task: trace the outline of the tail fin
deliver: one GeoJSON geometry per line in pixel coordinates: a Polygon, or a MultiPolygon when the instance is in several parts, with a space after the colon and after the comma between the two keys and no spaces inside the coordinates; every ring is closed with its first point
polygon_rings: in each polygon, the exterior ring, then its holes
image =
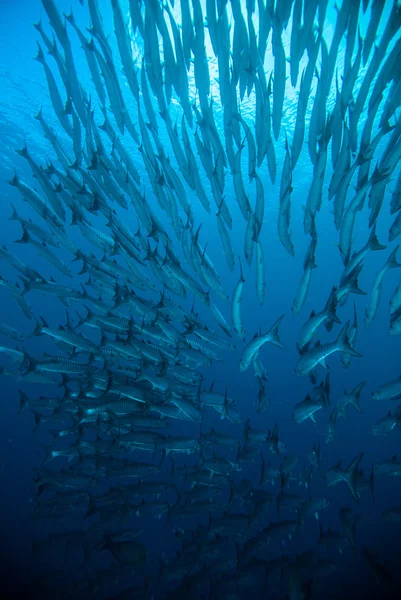
{"type": "Polygon", "coordinates": [[[39,120],[39,122],[42,118],[42,106],[41,106],[37,114],[35,116],[34,114],[34,119],[39,120]]]}
{"type": "MultiPolygon", "coordinates": [[[[18,185],[19,179],[17,173],[15,172],[11,180],[6,180],[8,181],[6,182],[15,187],[18,185]]],[[[18,151],[18,153],[22,155],[23,149],[20,150],[22,151],[18,151]]]]}
{"type": "Polygon", "coordinates": [[[22,237],[18,240],[15,240],[15,243],[29,243],[31,240],[31,238],[26,228],[21,223],[23,231],[22,237]]]}
{"type": "Polygon", "coordinates": [[[267,335],[269,336],[269,340],[271,343],[276,345],[280,347],[280,348],[284,348],[284,347],[279,338],[279,334],[278,329],[281,322],[285,315],[283,313],[276,321],[268,332],[267,335]]]}
{"type": "MultiPolygon", "coordinates": [[[[334,324],[334,321],[330,319],[327,319],[325,322],[326,331],[331,332],[332,329],[334,324]]],[[[341,300],[344,298],[341,298],[340,303],[342,306],[341,300]]]]}
{"type": "Polygon", "coordinates": [[[335,406],[332,411],[330,415],[330,423],[335,427],[338,417],[338,410],[337,406],[335,406]]]}
{"type": "Polygon", "coordinates": [[[350,402],[359,413],[362,414],[362,410],[360,406],[360,395],[366,383],[366,381],[362,381],[351,393],[350,398],[350,402]]]}
{"type": "Polygon", "coordinates": [[[26,394],[20,390],[18,390],[19,395],[20,399],[20,404],[19,409],[17,414],[19,414],[23,412],[28,406],[28,398],[26,394]]]}
{"type": "Polygon", "coordinates": [[[71,25],[75,26],[75,19],[72,10],[72,8],[70,8],[70,13],[66,14],[67,13],[63,13],[63,14],[65,18],[71,25]]]}
{"type": "MultiPolygon", "coordinates": [[[[21,149],[18,149],[16,150],[17,154],[18,154],[23,157],[26,158],[28,157],[28,150],[26,145],[26,141],[25,140],[24,145],[21,149]]],[[[15,175],[13,179],[14,179],[18,180],[17,176],[15,175]]],[[[14,183],[12,183],[12,185],[17,185],[14,183]]]]}
{"type": "Polygon", "coordinates": [[[27,339],[34,336],[43,335],[42,328],[42,326],[38,319],[36,319],[36,324],[34,329],[31,334],[30,333],[27,337],[27,339]]]}
{"type": "Polygon", "coordinates": [[[45,60],[43,51],[38,41],[37,44],[38,50],[37,55],[35,58],[35,60],[39,61],[41,64],[45,65],[45,60]]]}
{"type": "MultiPolygon", "coordinates": [[[[20,220],[20,218],[13,204],[11,204],[12,208],[12,213],[10,217],[9,216],[9,220],[20,220]]],[[[18,176],[14,175],[15,178],[18,176]]]]}
{"type": "Polygon", "coordinates": [[[41,19],[39,19],[39,21],[35,23],[33,23],[33,25],[37,31],[41,32],[42,30],[41,19]]]}
{"type": "Polygon", "coordinates": [[[38,361],[34,359],[25,352],[24,355],[24,359],[23,363],[25,368],[25,370],[23,374],[26,375],[35,371],[38,361]]]}
{"type": "Polygon", "coordinates": [[[35,423],[32,433],[36,431],[39,427],[41,424],[43,419],[43,415],[39,413],[33,409],[31,409],[31,411],[33,414],[35,419],[35,423]]]}
{"type": "Polygon", "coordinates": [[[385,265],[385,268],[388,269],[392,268],[399,267],[401,266],[401,264],[397,262],[396,257],[399,248],[398,244],[397,247],[393,250],[388,259],[385,265]]]}
{"type": "Polygon", "coordinates": [[[339,335],[337,339],[338,346],[341,351],[349,354],[356,357],[364,357],[354,350],[351,346],[349,342],[348,334],[349,320],[344,326],[339,335]]]}
{"type": "Polygon", "coordinates": [[[278,455],[280,454],[279,442],[278,433],[278,424],[276,423],[273,429],[269,434],[267,440],[266,438],[266,443],[269,447],[271,451],[278,455]]]}
{"type": "Polygon", "coordinates": [[[359,504],[359,496],[357,488],[358,479],[359,475],[359,464],[362,458],[364,453],[361,453],[357,456],[356,456],[347,468],[345,472],[345,482],[346,482],[354,500],[359,504]]]}
{"type": "Polygon", "coordinates": [[[331,442],[335,440],[336,438],[336,425],[338,417],[338,411],[337,406],[335,406],[332,411],[329,418],[329,422],[326,429],[326,444],[331,442]]]}
{"type": "MultiPolygon", "coordinates": [[[[96,320],[96,316],[90,308],[85,304],[83,304],[84,308],[86,309],[87,313],[86,317],[80,319],[78,323],[74,328],[78,327],[86,322],[93,320],[96,320]]],[[[104,345],[106,344],[108,340],[107,340],[102,331],[102,340],[100,344],[100,346],[104,345]]],[[[68,312],[67,314],[67,326],[68,324],[68,312]]]]}
{"type": "Polygon", "coordinates": [[[386,246],[380,244],[377,237],[376,232],[376,222],[373,226],[369,239],[367,243],[367,247],[372,251],[374,251],[383,250],[387,248],[386,246]]]}
{"type": "Polygon", "coordinates": [[[341,320],[337,317],[336,312],[337,301],[336,297],[337,287],[333,286],[326,304],[325,311],[327,316],[327,320],[341,324],[341,320]]]}
{"type": "Polygon", "coordinates": [[[44,450],[46,455],[44,461],[45,464],[49,462],[53,459],[52,448],[54,448],[50,445],[44,444],[42,444],[42,446],[44,450]]]}
{"type": "Polygon", "coordinates": [[[350,277],[347,285],[349,293],[353,293],[359,295],[368,295],[364,291],[359,288],[358,278],[363,266],[363,262],[359,267],[355,268],[350,277]]]}

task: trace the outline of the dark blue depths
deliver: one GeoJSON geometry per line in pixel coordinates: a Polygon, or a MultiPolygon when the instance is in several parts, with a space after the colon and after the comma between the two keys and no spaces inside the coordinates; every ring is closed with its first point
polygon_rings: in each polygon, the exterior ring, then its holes
{"type": "Polygon", "coordinates": [[[65,598],[400,598],[400,456],[400,345],[397,333],[399,269],[386,262],[397,246],[397,216],[400,210],[399,149],[400,82],[399,61],[389,61],[400,42],[400,11],[394,2],[343,2],[337,11],[332,2],[183,3],[85,1],[72,6],[76,26],[92,47],[85,47],[101,75],[97,87],[70,15],[65,31],[63,14],[71,10],[67,1],[1,2],[0,236],[1,376],[0,494],[1,598],[65,598]],[[324,318],[304,346],[301,335],[312,314],[323,312],[334,285],[334,312],[341,325],[324,318]],[[295,161],[302,88],[313,56],[316,60],[304,115],[305,135],[295,161]],[[348,241],[344,223],[361,188],[365,194],[348,241]],[[56,356],[66,359],[50,375],[50,383],[29,381],[32,374],[42,374],[56,356]],[[40,32],[40,28],[64,59],[66,83],[40,32]],[[362,357],[351,356],[333,343],[349,320],[343,339],[362,357]],[[300,359],[314,350],[320,360],[299,374],[300,359]],[[31,165],[20,152],[25,147],[40,169],[34,178],[31,165]],[[262,338],[282,314],[277,338],[262,338]],[[356,278],[359,288],[347,296],[338,292],[356,278]],[[39,40],[47,67],[33,60],[39,40]],[[299,288],[309,270],[312,275],[304,299],[299,288]],[[53,82],[64,104],[58,117],[53,82]],[[50,409],[37,399],[60,397],[50,409]],[[365,245],[375,234],[383,250],[365,245]],[[9,252],[32,270],[17,269],[9,252]],[[36,191],[48,201],[33,208],[36,191]],[[49,453],[72,450],[71,460],[49,453]],[[48,262],[45,247],[63,262],[48,262]],[[371,135],[365,126],[376,106],[371,135]],[[143,431],[154,439],[141,442],[135,435],[143,431]],[[164,482],[159,498],[149,487],[164,482]],[[363,381],[360,398],[348,396],[363,381]],[[364,102],[360,103],[371,72],[373,77],[364,102]],[[84,468],[83,481],[67,482],[84,468]],[[321,87],[334,63],[330,86],[321,87]],[[72,56],[80,88],[74,78],[68,56],[72,56]],[[238,189],[241,169],[246,202],[238,189]],[[80,154],[72,136],[80,130],[80,154]],[[151,208],[151,227],[141,203],[151,208]],[[253,145],[262,158],[252,164],[253,145]],[[144,127],[140,126],[135,80],[144,127]],[[341,154],[334,158],[340,129],[341,154]],[[354,302],[358,327],[353,340],[354,302]],[[249,346],[255,333],[260,351],[249,346]],[[291,32],[300,21],[301,38],[291,32]],[[174,367],[192,381],[173,375],[174,367]],[[140,473],[138,462],[153,466],[140,473]],[[335,180],[338,192],[329,200],[335,180]],[[329,353],[323,369],[323,348],[329,353]]]}

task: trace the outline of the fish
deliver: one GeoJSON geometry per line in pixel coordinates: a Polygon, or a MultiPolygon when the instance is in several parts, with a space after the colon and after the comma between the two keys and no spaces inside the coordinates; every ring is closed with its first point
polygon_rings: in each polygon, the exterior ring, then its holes
{"type": "Polygon", "coordinates": [[[304,269],[300,282],[297,294],[292,305],[292,312],[294,316],[299,314],[306,300],[310,285],[313,270],[317,268],[315,260],[315,254],[317,243],[317,235],[313,234],[304,259],[303,269],[304,269]]]}
{"type": "Polygon", "coordinates": [[[365,311],[365,325],[370,326],[374,319],[376,315],[378,308],[380,300],[381,290],[383,279],[386,272],[391,269],[396,267],[401,266],[396,259],[396,255],[399,247],[397,246],[392,252],[387,260],[385,264],[382,268],[378,273],[372,286],[371,293],[369,299],[369,303],[365,311]]]}
{"type": "Polygon", "coordinates": [[[294,249],[289,230],[291,201],[290,196],[293,190],[292,185],[292,179],[291,160],[287,136],[286,138],[285,148],[286,154],[283,166],[280,189],[280,208],[278,222],[278,233],[281,241],[284,247],[289,253],[291,256],[295,256],[294,249]]]}
{"type": "Polygon", "coordinates": [[[400,334],[401,330],[401,310],[397,308],[397,311],[391,314],[390,319],[390,326],[388,332],[389,335],[395,335],[400,334]]]}
{"type": "Polygon", "coordinates": [[[106,536],[104,544],[101,546],[100,550],[106,550],[111,553],[114,558],[120,563],[136,567],[143,565],[146,560],[146,549],[142,544],[134,540],[132,541],[115,541],[110,535],[106,536]]]}
{"type": "Polygon", "coordinates": [[[336,351],[344,352],[353,356],[361,358],[362,356],[350,346],[348,335],[349,321],[348,321],[341,330],[336,340],[325,344],[320,344],[319,342],[299,357],[295,372],[299,375],[306,375],[310,373],[319,365],[326,367],[325,359],[336,351]]]}
{"type": "Polygon", "coordinates": [[[400,418],[399,411],[397,408],[393,415],[392,411],[388,411],[387,415],[382,418],[378,421],[376,423],[371,429],[371,433],[375,436],[386,435],[395,430],[398,425],[399,428],[400,422],[400,418]]]}
{"type": "Polygon", "coordinates": [[[299,336],[299,340],[297,343],[297,348],[301,354],[307,349],[312,339],[316,334],[316,330],[322,323],[326,323],[327,321],[340,323],[339,319],[336,314],[336,289],[334,286],[332,289],[324,310],[318,313],[312,312],[308,320],[301,329],[299,336]]]}
{"type": "Polygon", "coordinates": [[[399,524],[401,521],[401,511],[400,507],[392,507],[394,508],[387,509],[382,512],[382,516],[384,521],[391,523],[399,524]]]}
{"type": "Polygon", "coordinates": [[[258,377],[259,381],[258,403],[257,407],[256,412],[259,413],[263,410],[268,410],[268,407],[270,403],[270,401],[266,392],[265,385],[265,381],[260,377],[258,377]]]}
{"type": "MultiPolygon", "coordinates": [[[[354,318],[349,328],[349,332],[348,337],[351,347],[354,347],[358,330],[357,314],[356,309],[355,302],[354,305],[354,318]]],[[[347,354],[341,354],[341,362],[346,369],[351,363],[351,356],[347,354]]]]}
{"type": "Polygon", "coordinates": [[[296,423],[301,423],[309,419],[316,423],[315,412],[324,407],[327,411],[326,398],[323,394],[322,398],[316,399],[312,398],[308,395],[304,400],[299,403],[294,407],[293,418],[296,423]]]}
{"type": "Polygon", "coordinates": [[[401,306],[401,285],[399,284],[395,290],[390,300],[390,311],[391,315],[397,313],[401,306]]]}
{"type": "Polygon", "coordinates": [[[398,399],[401,395],[401,375],[399,378],[391,381],[387,382],[373,391],[372,395],[372,399],[377,400],[398,399]]]}
{"type": "Polygon", "coordinates": [[[346,483],[354,500],[359,504],[359,494],[357,488],[357,484],[359,472],[359,464],[363,457],[363,453],[359,453],[351,462],[348,467],[344,470],[341,467],[341,461],[331,469],[327,471],[324,477],[326,481],[326,485],[330,487],[336,485],[342,481],[346,483]]]}
{"type": "Polygon", "coordinates": [[[346,407],[350,404],[362,415],[362,410],[360,406],[360,395],[367,381],[363,381],[357,386],[356,386],[352,392],[348,393],[345,391],[343,396],[337,403],[338,416],[345,416],[346,407]]]}
{"type": "Polygon", "coordinates": [[[234,329],[241,339],[245,341],[245,332],[242,321],[242,313],[241,315],[242,307],[242,297],[245,280],[243,276],[242,269],[242,264],[239,258],[240,270],[240,278],[234,291],[231,308],[232,321],[234,329]]]}
{"type": "Polygon", "coordinates": [[[281,322],[285,315],[281,315],[275,322],[267,333],[262,335],[255,334],[254,338],[249,342],[245,348],[241,359],[239,363],[239,367],[241,371],[248,369],[255,355],[259,353],[260,349],[265,343],[269,342],[283,349],[283,346],[278,335],[278,329],[281,322]]]}
{"type": "Polygon", "coordinates": [[[380,475],[385,475],[395,477],[397,477],[401,475],[400,465],[397,459],[396,454],[390,459],[385,460],[375,463],[373,466],[375,476],[380,475]]]}

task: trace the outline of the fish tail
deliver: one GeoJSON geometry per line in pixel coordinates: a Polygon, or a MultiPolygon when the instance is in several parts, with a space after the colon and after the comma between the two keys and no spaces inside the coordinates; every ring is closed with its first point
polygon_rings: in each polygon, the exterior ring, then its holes
{"type": "MultiPolygon", "coordinates": [[[[6,181],[11,185],[14,186],[14,187],[18,185],[19,179],[17,173],[14,173],[12,179],[6,181]]],[[[19,151],[17,152],[20,153],[22,155],[23,150],[19,151]]]]}
{"type": "Polygon", "coordinates": [[[397,262],[396,257],[397,252],[399,248],[399,246],[398,244],[396,248],[394,248],[394,249],[390,255],[386,263],[386,268],[388,269],[392,268],[399,267],[401,266],[401,264],[397,262]]]}
{"type": "Polygon", "coordinates": [[[18,390],[20,400],[20,404],[18,412],[18,414],[22,413],[28,406],[28,398],[26,394],[20,390],[18,390]]]}
{"type": "Polygon", "coordinates": [[[349,320],[341,331],[337,339],[339,346],[341,351],[356,357],[362,357],[362,355],[353,349],[349,341],[348,334],[349,320]]]}
{"type": "Polygon", "coordinates": [[[333,286],[328,300],[325,308],[327,316],[327,320],[341,324],[341,320],[337,317],[336,310],[337,302],[336,297],[337,287],[333,286]]]}
{"type": "Polygon", "coordinates": [[[38,46],[37,54],[35,58],[37,61],[44,65],[45,64],[45,60],[43,51],[39,43],[37,41],[37,48],[38,46]]]}
{"type": "Polygon", "coordinates": [[[279,338],[279,333],[278,329],[281,322],[285,315],[283,313],[276,321],[271,328],[268,333],[270,340],[270,342],[282,348],[284,347],[279,338]]]}
{"type": "Polygon", "coordinates": [[[361,453],[357,456],[356,456],[347,468],[345,472],[345,480],[355,501],[359,504],[359,497],[357,489],[358,478],[359,474],[359,465],[364,453],[361,453]]]}
{"type": "Polygon", "coordinates": [[[358,412],[362,414],[362,410],[360,406],[360,397],[362,390],[365,385],[366,381],[364,381],[358,385],[352,393],[352,397],[351,402],[354,407],[358,412]]]}
{"type": "Polygon", "coordinates": [[[376,222],[373,227],[367,244],[370,250],[373,251],[383,250],[386,249],[386,246],[380,244],[377,237],[376,232],[376,222]]]}
{"type": "Polygon", "coordinates": [[[72,8],[70,8],[70,12],[67,14],[68,13],[63,13],[63,14],[65,18],[70,24],[74,26],[75,24],[75,19],[72,10],[72,8]]]}
{"type": "Polygon", "coordinates": [[[16,210],[14,205],[12,203],[12,213],[10,217],[9,216],[9,220],[19,220],[19,216],[16,210]]]}

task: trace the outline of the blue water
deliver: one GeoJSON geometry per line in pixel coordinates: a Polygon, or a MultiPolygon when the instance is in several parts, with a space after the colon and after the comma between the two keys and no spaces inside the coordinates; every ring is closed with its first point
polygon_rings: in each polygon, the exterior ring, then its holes
{"type": "MultiPolygon", "coordinates": [[[[362,415],[349,408],[345,419],[338,420],[336,441],[325,445],[326,413],[317,412],[317,422],[295,423],[292,417],[294,405],[302,400],[312,387],[307,377],[299,378],[294,371],[298,355],[295,344],[298,332],[312,310],[322,310],[333,285],[338,285],[343,267],[336,244],[338,239],[327,194],[332,172],[329,150],[322,205],[316,221],[319,239],[310,291],[301,313],[295,319],[290,311],[303,270],[303,260],[309,241],[303,232],[303,208],[313,173],[306,144],[293,174],[291,205],[291,228],[296,258],[290,257],[278,240],[277,223],[281,169],[284,157],[285,130],[291,140],[296,108],[297,90],[293,91],[288,80],[280,138],[275,144],[278,166],[276,184],[272,186],[265,161],[258,171],[265,187],[265,216],[261,235],[266,263],[266,298],[262,307],[257,301],[255,285],[255,258],[251,268],[242,260],[245,281],[242,313],[248,341],[260,329],[265,333],[280,314],[286,314],[279,331],[284,350],[268,344],[261,350],[261,359],[268,374],[267,391],[270,401],[269,410],[256,414],[258,385],[251,369],[241,373],[237,366],[244,344],[237,337],[235,353],[222,352],[223,361],[204,370],[206,387],[215,381],[214,389],[234,397],[244,421],[249,418],[251,426],[268,431],[278,422],[279,440],[285,445],[286,453],[298,455],[297,471],[308,465],[307,457],[314,444],[321,444],[322,474],[342,459],[345,467],[360,451],[364,453],[361,465],[368,478],[373,463],[400,454],[401,431],[397,428],[386,436],[375,437],[369,432],[375,423],[398,405],[393,401],[375,402],[370,395],[379,385],[400,376],[400,336],[388,336],[390,296],[401,278],[397,268],[385,276],[379,310],[371,327],[365,328],[363,318],[369,296],[352,296],[337,313],[343,323],[352,318],[353,300],[356,304],[359,324],[356,347],[364,358],[353,359],[350,367],[344,370],[338,356],[329,359],[332,406],[346,391],[367,380],[361,398],[362,415]]],[[[18,388],[29,396],[54,395],[55,386],[38,386],[1,375],[0,462],[0,586],[0,598],[23,597],[23,585],[54,570],[62,570],[67,580],[78,579],[105,568],[113,562],[107,553],[94,555],[84,571],[80,570],[81,551],[72,549],[65,558],[62,546],[32,558],[32,539],[44,540],[48,531],[56,532],[83,527],[82,520],[67,516],[58,521],[33,519],[34,496],[32,468],[41,466],[44,454],[40,443],[52,443],[45,427],[32,434],[34,419],[28,410],[18,415],[18,388]]],[[[15,151],[26,142],[29,150],[41,165],[56,157],[34,116],[42,105],[45,118],[67,143],[52,109],[42,66],[34,58],[39,35],[32,25],[40,18],[49,34],[48,18],[39,0],[0,1],[0,241],[46,277],[67,285],[69,281],[27,245],[13,244],[21,235],[20,223],[8,220],[13,203],[20,215],[35,220],[36,215],[15,189],[6,183],[16,171],[25,180],[36,186],[26,162],[15,151]]],[[[329,489],[317,472],[311,483],[312,496],[326,496],[330,506],[319,515],[324,529],[340,530],[338,508],[348,506],[361,515],[357,527],[357,549],[347,546],[342,555],[332,550],[321,553],[336,564],[336,572],[313,577],[314,598],[401,598],[399,566],[401,557],[400,526],[383,522],[381,511],[401,504],[401,481],[396,478],[376,478],[374,504],[369,491],[361,492],[360,506],[355,504],[345,484],[329,489]],[[358,552],[363,546],[376,550],[393,576],[393,591],[386,592],[358,552]]],[[[144,518],[121,525],[144,529],[139,540],[146,543],[149,555],[145,566],[129,578],[138,583],[145,574],[151,582],[157,577],[160,561],[172,561],[180,547],[169,526],[165,529],[157,519],[144,518]]],[[[214,207],[208,216],[188,187],[187,196],[193,203],[196,225],[203,223],[200,238],[214,264],[230,299],[239,277],[238,262],[233,273],[228,270],[219,240],[214,207]]],[[[317,520],[308,519],[296,539],[269,545],[269,559],[314,548],[320,535],[317,520]]],[[[43,315],[52,327],[65,322],[65,307],[54,297],[34,292],[28,294],[34,315],[43,315]]],[[[225,198],[234,218],[231,239],[235,256],[243,253],[245,223],[235,201],[231,174],[225,173],[225,198]]],[[[27,336],[34,328],[34,322],[25,318],[7,290],[0,289],[1,318],[27,336]]],[[[383,252],[368,253],[358,284],[369,294],[374,278],[397,242],[383,252]]],[[[81,48],[69,27],[80,82],[93,93],[96,121],[103,122],[81,48]]],[[[377,236],[385,244],[392,221],[389,204],[398,169],[388,187],[377,223],[377,236]]],[[[218,414],[208,410],[204,417],[202,432],[212,427],[242,438],[243,427],[218,418],[218,414]]],[[[281,598],[286,592],[286,585],[275,575],[270,588],[250,588],[254,598],[281,598]]],[[[369,236],[367,207],[356,218],[353,249],[359,249],[369,236]]],[[[114,52],[118,56],[108,1],[99,0],[104,26],[114,52]]],[[[237,485],[243,477],[258,483],[261,462],[254,461],[232,476],[237,485]]],[[[34,337],[23,346],[33,356],[52,349],[51,343],[34,337]]],[[[199,425],[177,420],[170,433],[199,436],[199,425]]],[[[217,83],[213,85],[215,119],[223,138],[222,115],[217,83]]],[[[329,43],[337,15],[330,1],[324,34],[329,43]]],[[[130,138],[126,144],[138,169],[146,182],[142,158],[130,138]]],[[[87,9],[74,0],[73,9],[78,23],[84,27],[89,24],[87,9]]],[[[242,115],[251,123],[254,112],[254,95],[243,103],[242,115]]],[[[16,271],[1,259],[1,275],[15,284],[16,271]]],[[[136,231],[136,215],[117,209],[127,226],[136,231]]],[[[87,252],[93,251],[89,243],[71,228],[71,236],[87,252]]],[[[211,328],[218,329],[210,315],[198,302],[196,308],[211,328]]],[[[177,99],[170,107],[171,120],[182,121],[177,99]]],[[[113,597],[113,584],[107,583],[96,598],[113,597]]],[[[174,456],[175,465],[196,463],[193,457],[174,456]]],[[[69,12],[70,1],[56,0],[57,10],[69,12]]],[[[254,201],[256,185],[248,183],[244,166],[244,183],[254,201]]],[[[219,307],[230,322],[230,307],[218,301],[219,307]]],[[[11,368],[11,360],[0,354],[0,367],[11,368]]],[[[168,152],[170,142],[162,126],[161,141],[168,152]]],[[[288,491],[308,495],[295,481],[288,491]]],[[[0,334],[0,345],[19,345],[0,334]]],[[[362,36],[366,30],[369,12],[360,21],[362,36]]],[[[192,297],[177,303],[190,311],[192,297]]],[[[277,521],[275,506],[271,506],[268,520],[277,521]]],[[[266,460],[279,465],[279,457],[265,454],[266,460]]],[[[135,61],[141,56],[141,42],[138,36],[135,61]]],[[[134,101],[126,100],[135,123],[134,101]]],[[[322,341],[331,340],[337,329],[330,334],[322,332],[322,341]]],[[[146,197],[157,211],[150,187],[146,197]]],[[[203,177],[206,193],[211,197],[210,183],[203,177]]],[[[386,3],[382,24],[387,18],[391,2],[386,3]]],[[[290,26],[284,36],[287,55],[290,26]]],[[[104,220],[93,217],[93,224],[100,227],[104,220]]],[[[235,461],[235,451],[222,454],[235,461]]],[[[168,461],[164,464],[163,475],[168,477],[168,461]]],[[[76,262],[71,268],[75,274],[80,270],[76,262]]],[[[318,382],[327,374],[321,368],[318,382]]],[[[377,149],[378,158],[384,146],[382,142],[377,149]]],[[[174,249],[183,258],[178,242],[174,249]]],[[[130,98],[125,83],[124,94],[130,98]]],[[[47,596],[57,598],[57,591],[47,596]]],[[[217,68],[211,60],[210,69],[217,68]]]]}

